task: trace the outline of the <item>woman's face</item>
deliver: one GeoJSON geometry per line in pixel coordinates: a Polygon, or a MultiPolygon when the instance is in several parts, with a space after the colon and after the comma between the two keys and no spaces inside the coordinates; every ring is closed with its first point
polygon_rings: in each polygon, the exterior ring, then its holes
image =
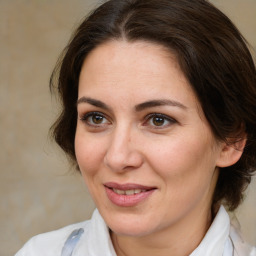
{"type": "Polygon", "coordinates": [[[174,56],[162,47],[148,42],[140,42],[130,43],[122,41],[112,41],[99,46],[88,55],[82,67],[80,76],[77,108],[78,116],[75,144],[76,157],[80,170],[98,209],[108,225],[117,234],[136,236],[141,236],[158,232],[196,221],[202,215],[210,212],[211,201],[218,174],[217,166],[221,151],[221,143],[216,141],[204,116],[199,103],[188,82],[181,71],[174,56]]]}

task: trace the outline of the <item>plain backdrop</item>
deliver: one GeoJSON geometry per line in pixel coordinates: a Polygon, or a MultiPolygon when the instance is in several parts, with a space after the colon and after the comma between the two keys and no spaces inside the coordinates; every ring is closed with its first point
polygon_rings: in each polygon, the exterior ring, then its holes
{"type": "MultiPolygon", "coordinates": [[[[48,130],[59,110],[54,98],[50,96],[48,84],[50,75],[59,54],[66,44],[72,32],[86,14],[98,4],[96,0],[0,0],[0,141],[0,256],[7,256],[12,255],[33,235],[62,227],[66,225],[88,219],[93,211],[94,205],[80,176],[70,169],[65,157],[48,137],[48,130]]],[[[234,21],[253,47],[256,47],[256,0],[215,0],[214,3],[220,8],[234,21]]],[[[256,181],[248,191],[247,198],[242,206],[236,212],[246,239],[256,245],[256,181]]]]}

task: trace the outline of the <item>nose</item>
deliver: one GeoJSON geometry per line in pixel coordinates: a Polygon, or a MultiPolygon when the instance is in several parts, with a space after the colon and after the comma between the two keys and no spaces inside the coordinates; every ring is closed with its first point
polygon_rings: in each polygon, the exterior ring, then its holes
{"type": "Polygon", "coordinates": [[[132,131],[129,129],[121,129],[114,131],[110,139],[110,143],[105,155],[104,160],[105,165],[113,171],[118,172],[123,172],[129,170],[133,170],[138,168],[142,165],[143,161],[143,156],[142,152],[140,152],[138,143],[136,139],[136,136],[132,136],[132,131]]]}

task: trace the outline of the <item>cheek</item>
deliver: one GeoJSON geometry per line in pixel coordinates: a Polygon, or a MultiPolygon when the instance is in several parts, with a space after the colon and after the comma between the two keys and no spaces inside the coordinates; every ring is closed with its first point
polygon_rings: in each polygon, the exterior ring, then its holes
{"type": "Polygon", "coordinates": [[[83,176],[90,176],[96,174],[98,170],[104,156],[104,148],[102,144],[100,143],[95,143],[95,140],[91,138],[88,135],[87,137],[81,136],[78,132],[75,137],[75,152],[77,161],[83,176]]]}
{"type": "Polygon", "coordinates": [[[154,168],[160,177],[164,185],[162,186],[162,191],[166,196],[166,207],[173,209],[173,213],[181,214],[187,212],[200,202],[206,205],[210,201],[215,185],[215,179],[213,179],[214,170],[214,166],[209,149],[203,146],[195,148],[192,142],[188,145],[192,147],[186,147],[174,144],[169,149],[154,156],[155,161],[152,165],[154,164],[154,168]]]}
{"type": "Polygon", "coordinates": [[[196,136],[181,136],[178,138],[172,138],[157,144],[148,156],[150,163],[153,168],[163,179],[165,183],[168,183],[168,188],[171,188],[176,191],[180,191],[182,187],[185,190],[190,187],[200,186],[200,182],[209,183],[210,180],[215,168],[215,154],[211,147],[212,144],[205,138],[200,138],[196,139],[196,136]]]}
{"type": "Polygon", "coordinates": [[[160,170],[164,173],[168,174],[170,169],[177,174],[182,172],[185,166],[189,166],[196,163],[201,159],[203,150],[201,148],[195,147],[195,143],[191,141],[185,140],[178,138],[170,138],[172,139],[167,138],[167,139],[147,147],[148,154],[148,158],[154,167],[160,170]]]}

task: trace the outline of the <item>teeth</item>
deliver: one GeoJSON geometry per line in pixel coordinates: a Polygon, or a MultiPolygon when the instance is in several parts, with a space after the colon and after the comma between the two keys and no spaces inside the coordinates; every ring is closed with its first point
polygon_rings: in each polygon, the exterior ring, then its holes
{"type": "Polygon", "coordinates": [[[113,188],[113,191],[118,194],[120,195],[124,195],[125,193],[125,191],[121,190],[120,190],[113,188]]]}
{"type": "Polygon", "coordinates": [[[144,192],[146,190],[136,189],[134,191],[135,194],[141,193],[143,191],[144,192]]]}
{"type": "Polygon", "coordinates": [[[126,190],[125,193],[127,195],[131,195],[135,194],[135,190],[126,190]]]}
{"type": "Polygon", "coordinates": [[[121,190],[113,188],[113,191],[118,194],[121,195],[132,195],[136,194],[147,191],[145,190],[139,189],[125,190],[121,190]]]}

